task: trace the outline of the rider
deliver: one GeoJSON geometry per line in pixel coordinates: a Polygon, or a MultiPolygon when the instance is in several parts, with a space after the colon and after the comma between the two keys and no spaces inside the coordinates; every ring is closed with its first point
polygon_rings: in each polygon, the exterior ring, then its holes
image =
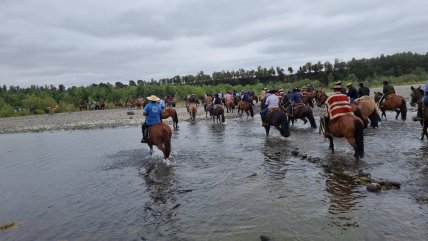
{"type": "Polygon", "coordinates": [[[370,89],[366,86],[364,86],[364,82],[359,82],[359,86],[360,88],[358,90],[358,97],[366,96],[370,96],[370,89]]]}
{"type": "Polygon", "coordinates": [[[350,103],[354,103],[355,101],[358,97],[358,92],[356,88],[351,84],[353,83],[348,83],[347,86],[348,90],[347,95],[349,97],[350,103]]]}
{"type": "Polygon", "coordinates": [[[379,103],[379,107],[382,108],[383,108],[383,104],[384,100],[387,96],[391,94],[395,94],[395,90],[393,86],[389,84],[390,83],[386,80],[384,81],[383,82],[383,86],[384,84],[383,91],[383,95],[380,100],[379,103]]]}
{"type": "Polygon", "coordinates": [[[246,90],[244,90],[242,95],[241,97],[241,101],[251,103],[252,106],[253,104],[250,99],[250,93],[246,90]]]}
{"type": "Polygon", "coordinates": [[[143,111],[143,115],[146,116],[145,122],[143,124],[141,128],[142,128],[143,138],[140,143],[147,143],[147,135],[146,130],[150,127],[161,122],[161,116],[160,118],[161,109],[159,105],[156,103],[161,99],[154,95],[150,96],[146,98],[151,102],[144,107],[143,111]]]}
{"type": "Polygon", "coordinates": [[[277,94],[276,96],[277,91],[275,90],[270,90],[269,92],[270,94],[267,99],[266,99],[264,108],[260,113],[262,120],[262,126],[265,126],[266,124],[265,116],[268,111],[273,109],[275,108],[279,108],[279,98],[277,94]]]}
{"type": "Polygon", "coordinates": [[[333,86],[334,94],[327,98],[326,102],[325,103],[327,107],[327,112],[325,116],[323,117],[321,121],[323,121],[325,126],[326,134],[326,135],[330,134],[328,132],[328,126],[329,122],[340,116],[341,116],[349,114],[353,114],[352,108],[349,102],[349,98],[344,94],[342,92],[342,87],[340,82],[338,82],[333,86]]]}
{"type": "Polygon", "coordinates": [[[421,101],[422,101],[422,108],[418,108],[417,111],[417,116],[412,119],[415,121],[419,121],[423,120],[423,108],[428,108],[428,79],[425,84],[424,91],[424,96],[421,101]]]}
{"type": "Polygon", "coordinates": [[[214,106],[218,104],[220,105],[224,104],[222,102],[222,100],[217,93],[214,95],[214,98],[212,102],[211,109],[212,110],[216,107],[214,106]]]}
{"type": "Polygon", "coordinates": [[[161,98],[160,97],[159,104],[159,108],[160,106],[162,113],[166,107],[165,105],[165,101],[161,98]]]}
{"type": "Polygon", "coordinates": [[[298,104],[302,103],[302,95],[298,88],[297,87],[293,89],[293,93],[291,98],[290,101],[293,104],[289,106],[289,107],[292,114],[293,116],[294,109],[298,104]]]}

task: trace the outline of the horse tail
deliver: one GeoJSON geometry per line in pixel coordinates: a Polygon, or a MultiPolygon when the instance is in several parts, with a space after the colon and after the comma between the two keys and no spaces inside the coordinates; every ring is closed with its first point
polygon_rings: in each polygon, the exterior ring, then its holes
{"type": "Polygon", "coordinates": [[[366,117],[364,116],[363,115],[361,111],[359,111],[361,110],[357,108],[354,112],[355,116],[356,116],[362,120],[364,125],[364,128],[367,128],[368,124],[368,121],[366,117]]]}
{"type": "Polygon", "coordinates": [[[281,130],[280,128],[281,135],[283,135],[285,137],[289,137],[290,135],[289,122],[286,114],[282,112],[282,113],[283,114],[279,115],[281,122],[281,130]]]}
{"type": "Polygon", "coordinates": [[[250,103],[249,109],[251,117],[254,117],[253,106],[252,108],[252,103],[250,103]]]}
{"type": "Polygon", "coordinates": [[[164,139],[163,143],[164,145],[164,155],[165,159],[168,159],[170,155],[171,151],[171,137],[169,136],[165,136],[164,139]]]}
{"type": "Polygon", "coordinates": [[[364,137],[363,130],[364,128],[362,123],[358,120],[354,120],[355,128],[355,136],[356,152],[359,157],[364,157],[364,137]]]}
{"type": "Polygon", "coordinates": [[[178,115],[176,111],[173,116],[173,119],[175,120],[173,120],[177,126],[178,124],[178,115]]]}
{"type": "Polygon", "coordinates": [[[401,116],[402,120],[405,121],[407,116],[407,107],[405,99],[403,98],[400,108],[401,116]]]}

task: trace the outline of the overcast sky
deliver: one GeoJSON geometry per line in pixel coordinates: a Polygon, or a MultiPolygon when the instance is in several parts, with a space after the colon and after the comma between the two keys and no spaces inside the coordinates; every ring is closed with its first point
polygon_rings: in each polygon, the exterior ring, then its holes
{"type": "Polygon", "coordinates": [[[178,75],[196,74],[201,70],[208,74],[220,70],[255,69],[259,66],[269,68],[279,66],[285,69],[289,66],[296,68],[308,62],[329,61],[333,63],[335,58],[347,61],[353,58],[370,58],[385,54],[410,51],[420,53],[428,52],[428,2],[424,0],[358,0],[354,1],[342,0],[184,0],[36,0],[0,0],[0,84],[24,86],[50,84],[67,86],[120,81],[127,84],[129,80],[169,78],[178,75]]]}

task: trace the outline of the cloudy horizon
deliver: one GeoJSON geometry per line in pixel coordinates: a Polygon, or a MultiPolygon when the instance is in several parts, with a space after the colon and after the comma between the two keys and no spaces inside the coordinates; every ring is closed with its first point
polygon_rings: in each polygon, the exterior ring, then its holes
{"type": "Polygon", "coordinates": [[[183,0],[179,1],[167,0],[122,1],[104,0],[85,1],[27,0],[16,1],[3,0],[0,15],[2,26],[0,30],[0,84],[20,86],[60,84],[67,86],[107,82],[113,83],[118,81],[126,84],[130,80],[144,80],[170,78],[176,75],[195,75],[200,71],[211,75],[214,71],[246,69],[255,69],[259,66],[268,68],[279,66],[286,69],[290,66],[296,68],[308,62],[329,61],[333,63],[335,58],[346,61],[356,58],[369,58],[409,51],[424,54],[428,51],[427,13],[428,5],[423,0],[395,1],[378,0],[344,1],[319,1],[241,0],[233,1],[183,0]]]}

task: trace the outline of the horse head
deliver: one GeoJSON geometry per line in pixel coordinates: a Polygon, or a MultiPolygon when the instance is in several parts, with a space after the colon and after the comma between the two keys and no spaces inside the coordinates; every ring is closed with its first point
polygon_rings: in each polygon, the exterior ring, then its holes
{"type": "Polygon", "coordinates": [[[421,101],[424,95],[424,91],[420,88],[422,87],[420,86],[417,88],[413,88],[415,87],[411,86],[412,93],[411,94],[411,100],[410,104],[413,108],[415,106],[417,102],[421,101]]]}
{"type": "Polygon", "coordinates": [[[324,104],[328,97],[325,93],[321,92],[319,92],[316,97],[316,102],[318,107],[321,107],[323,104],[324,106],[324,104]]]}
{"type": "Polygon", "coordinates": [[[376,103],[378,103],[382,97],[383,95],[383,93],[374,91],[374,99],[376,103]]]}

